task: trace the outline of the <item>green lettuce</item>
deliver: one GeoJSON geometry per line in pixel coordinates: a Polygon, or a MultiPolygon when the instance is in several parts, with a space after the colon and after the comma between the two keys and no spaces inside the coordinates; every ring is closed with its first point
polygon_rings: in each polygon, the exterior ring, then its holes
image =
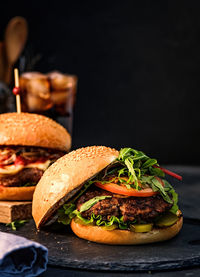
{"type": "Polygon", "coordinates": [[[58,208],[58,223],[62,223],[62,224],[66,225],[70,224],[71,220],[75,215],[73,215],[73,211],[75,211],[76,207],[77,206],[73,203],[68,203],[64,204],[59,210],[58,208]]]}
{"type": "Polygon", "coordinates": [[[101,200],[103,200],[107,198],[111,198],[111,196],[97,196],[87,201],[81,205],[80,211],[81,213],[87,210],[88,210],[97,203],[101,200]]]}
{"type": "MultiPolygon", "coordinates": [[[[123,217],[119,218],[115,216],[111,216],[109,220],[105,221],[106,220],[102,220],[102,216],[100,215],[95,216],[93,213],[90,218],[91,219],[87,219],[83,217],[82,217],[81,213],[77,210],[76,209],[73,213],[82,223],[84,225],[95,225],[103,227],[110,227],[114,225],[118,228],[124,230],[129,228],[129,224],[124,222],[123,219],[123,217]]],[[[131,224],[135,223],[135,221],[133,222],[131,222],[131,224]]]]}

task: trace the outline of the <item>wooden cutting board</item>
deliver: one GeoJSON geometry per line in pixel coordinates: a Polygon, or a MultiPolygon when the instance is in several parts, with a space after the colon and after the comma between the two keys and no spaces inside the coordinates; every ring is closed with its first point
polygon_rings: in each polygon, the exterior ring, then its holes
{"type": "Polygon", "coordinates": [[[16,220],[28,219],[32,217],[32,202],[30,201],[0,201],[0,222],[3,223],[9,223],[16,220]]]}

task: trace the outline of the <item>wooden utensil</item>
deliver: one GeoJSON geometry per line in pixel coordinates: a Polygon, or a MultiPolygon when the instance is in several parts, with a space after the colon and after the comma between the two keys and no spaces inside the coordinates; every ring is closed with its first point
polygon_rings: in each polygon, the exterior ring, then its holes
{"type": "Polygon", "coordinates": [[[27,40],[28,32],[28,27],[26,19],[22,17],[13,17],[9,22],[6,28],[4,40],[5,49],[6,57],[6,69],[5,80],[4,80],[8,85],[11,81],[13,66],[16,62],[24,48],[25,44],[27,40]]]}

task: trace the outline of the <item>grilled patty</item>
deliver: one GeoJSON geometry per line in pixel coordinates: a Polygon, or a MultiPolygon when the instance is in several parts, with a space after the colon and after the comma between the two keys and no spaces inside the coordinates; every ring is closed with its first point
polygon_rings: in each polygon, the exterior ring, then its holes
{"type": "Polygon", "coordinates": [[[101,215],[103,220],[109,220],[111,216],[119,217],[123,216],[123,220],[124,222],[137,220],[138,223],[142,221],[147,222],[151,222],[159,215],[169,210],[173,205],[165,202],[161,195],[157,195],[149,197],[128,197],[121,195],[114,194],[110,192],[100,189],[93,188],[88,191],[80,197],[77,203],[77,208],[79,211],[82,204],[96,196],[107,195],[113,196],[112,198],[108,198],[100,201],[88,210],[84,212],[82,212],[82,216],[89,219],[93,213],[96,216],[101,215]]]}
{"type": "Polygon", "coordinates": [[[34,185],[38,183],[44,172],[44,171],[37,168],[26,168],[16,174],[13,175],[9,175],[5,177],[1,177],[0,180],[0,186],[11,187],[17,187],[27,185],[25,184],[29,183],[34,185]]]}

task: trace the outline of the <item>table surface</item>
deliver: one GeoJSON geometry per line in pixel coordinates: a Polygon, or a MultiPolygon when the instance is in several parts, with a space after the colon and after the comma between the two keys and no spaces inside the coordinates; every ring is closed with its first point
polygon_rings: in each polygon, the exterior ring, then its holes
{"type": "Polygon", "coordinates": [[[117,272],[119,273],[105,272],[93,271],[93,272],[85,270],[86,271],[80,270],[82,271],[75,270],[58,268],[54,267],[48,267],[47,271],[41,275],[39,276],[42,277],[71,277],[105,277],[103,276],[110,277],[138,277],[136,276],[143,277],[169,277],[191,277],[200,276],[200,268],[195,268],[176,271],[154,272],[151,271],[142,273],[140,272],[129,272],[123,273],[117,272]]]}
{"type": "MultiPolygon", "coordinates": [[[[169,178],[170,183],[174,186],[179,195],[179,205],[184,215],[185,220],[187,224],[193,222],[192,224],[196,224],[199,229],[200,225],[200,207],[199,203],[200,195],[200,167],[182,166],[167,166],[166,168],[170,169],[182,175],[183,177],[183,182],[180,182],[171,178],[169,178]]],[[[190,264],[190,267],[183,270],[165,271],[131,272],[118,272],[98,271],[93,271],[77,269],[73,269],[69,267],[65,268],[58,267],[57,263],[55,266],[49,265],[47,271],[41,275],[42,277],[53,276],[90,276],[114,276],[118,277],[131,276],[149,276],[153,275],[160,276],[200,276],[200,267],[192,267],[190,264]]],[[[197,233],[194,241],[197,241],[197,247],[199,250],[200,240],[200,233],[199,231],[199,238],[197,233]]],[[[176,251],[176,244],[175,247],[172,247],[172,251],[176,251]]],[[[187,228],[184,230],[193,230],[187,228]]],[[[169,246],[172,244],[169,242],[169,246]]],[[[185,239],[187,235],[186,233],[185,239]]]]}

